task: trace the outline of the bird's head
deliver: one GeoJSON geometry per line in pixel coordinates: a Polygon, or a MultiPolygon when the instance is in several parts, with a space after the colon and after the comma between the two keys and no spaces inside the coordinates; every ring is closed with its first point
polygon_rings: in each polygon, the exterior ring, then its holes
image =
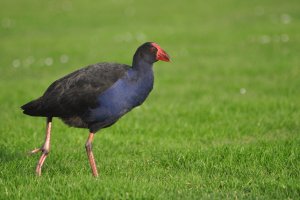
{"type": "Polygon", "coordinates": [[[162,61],[169,62],[170,60],[170,58],[168,54],[157,44],[153,42],[146,42],[138,48],[135,54],[136,59],[141,59],[149,63],[153,63],[160,60],[162,61]]]}

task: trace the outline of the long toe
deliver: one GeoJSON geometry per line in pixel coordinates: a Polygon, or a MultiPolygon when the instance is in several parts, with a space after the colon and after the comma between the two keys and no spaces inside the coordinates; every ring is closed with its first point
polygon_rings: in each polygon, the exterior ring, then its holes
{"type": "Polygon", "coordinates": [[[42,148],[36,148],[36,149],[29,151],[28,154],[31,155],[42,151],[42,148]]]}
{"type": "Polygon", "coordinates": [[[39,176],[41,176],[41,169],[47,156],[47,154],[43,153],[40,158],[37,164],[36,169],[36,174],[39,176]]]}

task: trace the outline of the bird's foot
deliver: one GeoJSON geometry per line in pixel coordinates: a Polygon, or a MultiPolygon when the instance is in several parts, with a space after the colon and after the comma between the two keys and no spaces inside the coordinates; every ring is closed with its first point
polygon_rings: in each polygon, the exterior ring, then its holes
{"type": "Polygon", "coordinates": [[[45,148],[44,146],[40,148],[37,148],[29,152],[29,156],[30,155],[40,152],[42,153],[40,158],[37,164],[36,169],[36,174],[39,176],[41,176],[41,169],[45,160],[49,153],[49,148],[45,148]]]}
{"type": "Polygon", "coordinates": [[[49,148],[45,148],[44,146],[40,148],[37,148],[27,153],[30,155],[37,154],[35,153],[42,152],[42,154],[48,154],[49,152],[49,148]]]}
{"type": "Polygon", "coordinates": [[[37,148],[28,152],[29,155],[33,155],[34,154],[42,151],[42,148],[37,148]]]}
{"type": "Polygon", "coordinates": [[[52,117],[48,117],[47,119],[46,128],[46,132],[45,141],[41,148],[37,148],[29,152],[30,155],[40,152],[41,152],[41,155],[36,167],[36,174],[39,176],[41,176],[41,169],[44,163],[44,162],[48,155],[50,151],[50,141],[51,129],[51,125],[52,117]]]}
{"type": "Polygon", "coordinates": [[[49,142],[45,142],[42,147],[34,149],[28,152],[29,155],[35,154],[39,152],[42,152],[44,154],[48,154],[50,151],[50,144],[49,142]]]}

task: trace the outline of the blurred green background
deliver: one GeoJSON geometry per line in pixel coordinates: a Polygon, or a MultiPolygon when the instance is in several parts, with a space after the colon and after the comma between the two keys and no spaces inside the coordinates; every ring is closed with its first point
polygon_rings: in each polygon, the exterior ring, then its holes
{"type": "Polygon", "coordinates": [[[0,0],[0,137],[0,199],[211,199],[298,199],[300,195],[300,134],[299,92],[300,84],[300,0],[259,0],[247,1],[235,0],[213,1],[150,1],[120,0],[102,1],[30,0],[26,1],[0,0]],[[156,42],[169,53],[172,59],[171,63],[155,63],[155,87],[148,100],[139,108],[132,111],[112,127],[97,133],[94,143],[94,152],[100,173],[98,180],[91,177],[84,146],[88,130],[69,128],[57,119],[53,122],[52,150],[44,165],[42,177],[35,177],[34,171],[38,156],[27,157],[26,152],[42,144],[44,137],[45,119],[24,116],[19,107],[25,103],[40,96],[53,81],[74,70],[89,64],[106,61],[130,64],[136,48],[146,41],[156,42]]]}

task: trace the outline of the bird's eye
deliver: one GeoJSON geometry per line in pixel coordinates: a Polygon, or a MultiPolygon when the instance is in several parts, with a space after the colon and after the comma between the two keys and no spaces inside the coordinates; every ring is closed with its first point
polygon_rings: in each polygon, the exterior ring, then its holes
{"type": "Polygon", "coordinates": [[[155,52],[156,48],[154,47],[150,47],[150,52],[155,52]]]}

